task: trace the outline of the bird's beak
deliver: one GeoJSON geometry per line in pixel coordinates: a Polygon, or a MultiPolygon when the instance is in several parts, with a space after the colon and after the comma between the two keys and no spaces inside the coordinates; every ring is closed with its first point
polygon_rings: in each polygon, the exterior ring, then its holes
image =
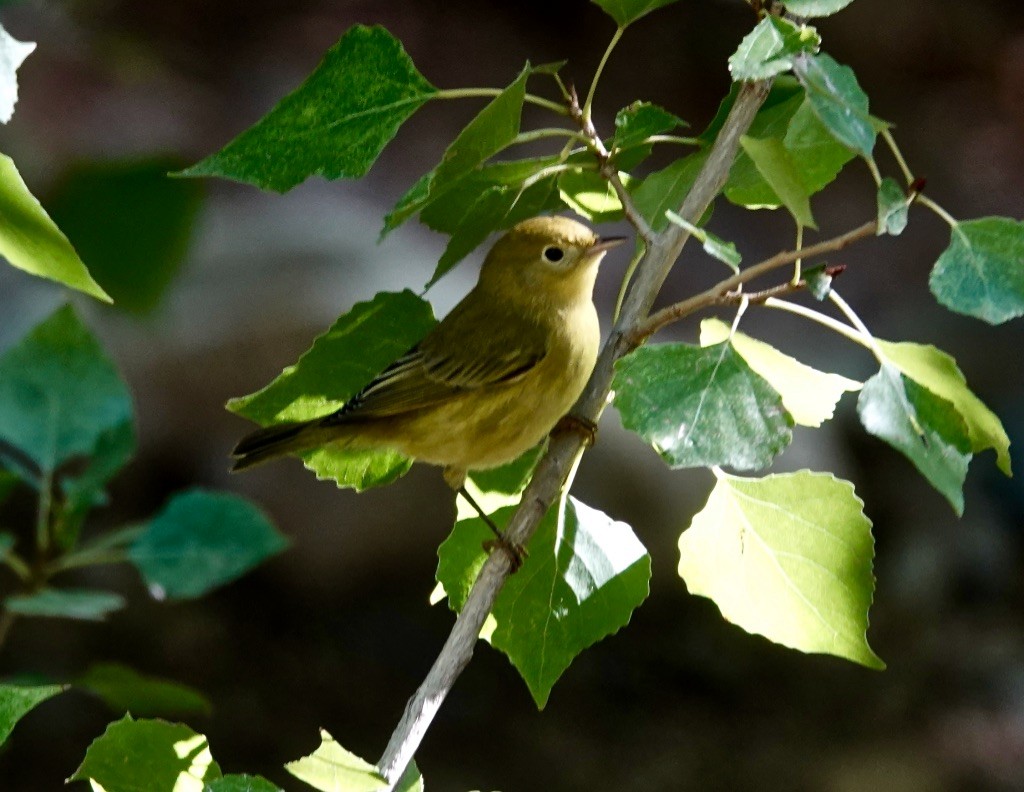
{"type": "Polygon", "coordinates": [[[613,237],[607,237],[599,238],[587,251],[589,255],[603,253],[621,244],[628,239],[624,236],[615,236],[613,237]]]}

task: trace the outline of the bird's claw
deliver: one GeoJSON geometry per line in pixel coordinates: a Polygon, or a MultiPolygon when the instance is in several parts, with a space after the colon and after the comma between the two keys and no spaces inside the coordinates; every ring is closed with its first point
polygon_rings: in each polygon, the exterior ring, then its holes
{"type": "Polygon", "coordinates": [[[528,555],[526,547],[520,544],[510,541],[503,536],[483,542],[483,548],[488,554],[492,553],[495,549],[500,549],[506,553],[510,561],[510,574],[516,573],[521,567],[528,555]]]}
{"type": "Polygon", "coordinates": [[[571,414],[567,414],[560,419],[552,430],[551,434],[555,434],[565,432],[574,432],[582,436],[585,445],[591,447],[596,444],[598,433],[598,426],[592,421],[582,417],[571,414]]]}

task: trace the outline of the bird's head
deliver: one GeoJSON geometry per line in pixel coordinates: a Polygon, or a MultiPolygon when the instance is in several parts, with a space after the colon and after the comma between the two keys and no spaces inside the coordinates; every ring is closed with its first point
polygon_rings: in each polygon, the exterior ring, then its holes
{"type": "Polygon", "coordinates": [[[486,257],[480,276],[480,287],[509,299],[524,297],[531,300],[567,302],[591,298],[598,265],[608,250],[624,241],[625,237],[600,238],[590,229],[577,221],[557,216],[541,216],[520,222],[496,242],[486,257]]]}

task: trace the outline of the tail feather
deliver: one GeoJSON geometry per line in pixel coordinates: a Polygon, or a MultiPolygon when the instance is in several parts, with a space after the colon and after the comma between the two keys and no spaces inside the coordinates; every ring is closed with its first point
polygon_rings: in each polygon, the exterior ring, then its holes
{"type": "Polygon", "coordinates": [[[235,459],[230,472],[238,472],[263,463],[284,455],[312,448],[319,444],[309,431],[319,421],[281,424],[254,431],[241,439],[231,453],[235,459]]]}

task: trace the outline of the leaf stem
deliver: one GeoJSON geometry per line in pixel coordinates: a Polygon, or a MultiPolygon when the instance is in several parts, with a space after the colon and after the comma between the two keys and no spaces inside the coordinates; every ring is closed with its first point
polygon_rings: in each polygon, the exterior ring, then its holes
{"type": "Polygon", "coordinates": [[[580,133],[573,130],[556,127],[550,128],[542,128],[520,133],[511,141],[510,146],[522,144],[544,139],[559,137],[564,137],[589,145],[589,140],[580,133]]]}
{"type": "MultiPolygon", "coordinates": [[[[492,88],[463,88],[459,89],[442,89],[430,95],[430,99],[455,99],[485,97],[493,98],[501,94],[504,89],[492,88]]],[[[563,116],[569,116],[567,108],[560,104],[548,99],[527,93],[524,98],[525,102],[544,108],[563,116]]]]}
{"type": "Polygon", "coordinates": [[[841,249],[862,238],[875,235],[877,228],[877,220],[870,220],[855,229],[803,249],[783,252],[762,261],[720,282],[701,293],[657,311],[636,326],[629,338],[634,348],[662,328],[697,311],[718,303],[735,289],[752,280],[771,271],[792,263],[799,259],[809,259],[819,255],[841,249]]]}
{"type": "Polygon", "coordinates": [[[881,130],[881,134],[893,155],[907,182],[908,186],[914,182],[914,176],[888,128],[881,130]]]}
{"type": "Polygon", "coordinates": [[[637,248],[627,267],[620,284],[613,313],[613,323],[618,321],[629,285],[639,263],[645,254],[646,250],[642,243],[637,248]]]}
{"type": "Polygon", "coordinates": [[[770,297],[764,301],[765,307],[781,310],[809,319],[830,329],[850,340],[869,349],[869,343],[861,333],[854,328],[836,319],[814,309],[774,297],[770,297]]]}
{"type": "Polygon", "coordinates": [[[617,28],[603,54],[596,69],[593,77],[584,103],[582,107],[582,111],[584,119],[589,120],[591,117],[593,101],[595,96],[598,83],[611,53],[619,41],[624,31],[625,27],[617,27],[617,28]]]}
{"type": "Polygon", "coordinates": [[[848,303],[840,296],[836,290],[832,289],[829,293],[829,298],[843,313],[855,328],[859,331],[863,338],[867,347],[871,350],[880,363],[884,363],[886,358],[883,352],[864,322],[860,318],[848,303]]]}
{"type": "MultiPolygon", "coordinates": [[[[795,252],[802,252],[803,246],[804,227],[801,223],[797,223],[797,227],[795,247],[795,252]]],[[[794,272],[791,283],[796,284],[800,282],[802,275],[802,256],[795,260],[794,267],[794,272]]]]}
{"type": "Polygon", "coordinates": [[[930,209],[940,217],[954,230],[958,229],[959,222],[941,206],[924,194],[918,193],[915,198],[916,202],[930,209]]]}
{"type": "Polygon", "coordinates": [[[875,183],[876,187],[880,186],[882,181],[882,177],[876,162],[873,157],[868,156],[863,158],[870,172],[875,183]]]}

